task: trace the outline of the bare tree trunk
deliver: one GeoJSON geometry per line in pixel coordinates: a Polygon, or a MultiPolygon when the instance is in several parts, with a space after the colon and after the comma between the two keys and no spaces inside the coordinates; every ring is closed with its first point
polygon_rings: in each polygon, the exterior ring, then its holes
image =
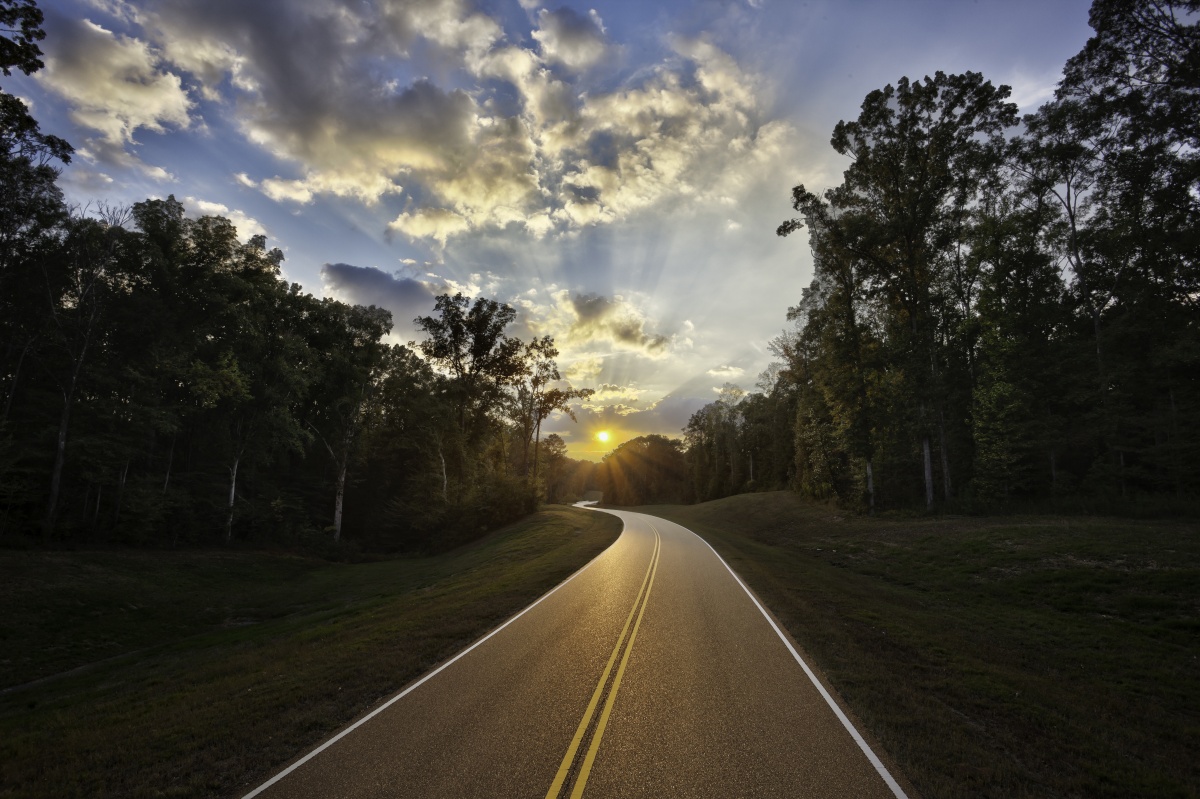
{"type": "Polygon", "coordinates": [[[56,442],[55,459],[52,471],[52,477],[44,525],[44,533],[47,541],[52,534],[57,520],[58,502],[61,486],[62,473],[65,460],[65,447],[68,433],[73,392],[75,380],[73,376],[69,389],[63,392],[64,400],[56,442]]]}
{"type": "Polygon", "coordinates": [[[442,477],[442,486],[443,500],[448,503],[448,480],[445,460],[441,445],[439,442],[438,449],[439,458],[441,463],[442,477]]]}
{"type": "Polygon", "coordinates": [[[345,486],[347,471],[347,463],[344,458],[339,469],[336,489],[336,493],[334,517],[334,539],[335,543],[340,541],[340,537],[342,526],[343,507],[345,486]]]}
{"type": "Polygon", "coordinates": [[[873,516],[875,511],[875,495],[873,473],[873,466],[872,459],[867,459],[866,464],[867,492],[868,500],[868,513],[873,516]]]}
{"type": "Polygon", "coordinates": [[[232,538],[232,526],[234,515],[234,506],[236,494],[236,485],[237,473],[240,460],[240,456],[235,458],[229,470],[231,478],[228,499],[228,509],[225,536],[225,543],[230,545],[232,538]]]}
{"type": "Polygon", "coordinates": [[[173,463],[173,458],[177,435],[177,430],[173,435],[168,457],[168,462],[162,490],[162,494],[165,496],[167,492],[169,485],[173,463]]]}
{"type": "Polygon", "coordinates": [[[123,498],[123,494],[127,479],[127,475],[130,463],[128,459],[123,468],[119,480],[113,524],[114,528],[118,527],[123,498]]]}
{"type": "Polygon", "coordinates": [[[944,411],[939,408],[939,443],[940,455],[943,472],[943,484],[945,501],[949,502],[952,497],[952,486],[946,439],[944,411]]]}
{"type": "Polygon", "coordinates": [[[924,480],[927,509],[931,509],[933,504],[934,495],[931,452],[930,439],[928,434],[924,434],[922,441],[924,468],[924,480]]]}
{"type": "Polygon", "coordinates": [[[1170,437],[1170,443],[1168,448],[1171,453],[1171,461],[1176,493],[1178,497],[1183,495],[1182,470],[1180,455],[1180,446],[1178,438],[1178,412],[1173,387],[1168,386],[1168,395],[1171,414],[1170,437]]]}
{"type": "Polygon", "coordinates": [[[534,452],[534,458],[533,479],[536,481],[538,473],[539,455],[540,447],[540,418],[536,425],[536,430],[534,452]]]}
{"type": "Polygon", "coordinates": [[[97,528],[102,496],[102,484],[97,484],[97,488],[96,503],[93,512],[93,517],[91,525],[91,530],[94,532],[97,528]]]}

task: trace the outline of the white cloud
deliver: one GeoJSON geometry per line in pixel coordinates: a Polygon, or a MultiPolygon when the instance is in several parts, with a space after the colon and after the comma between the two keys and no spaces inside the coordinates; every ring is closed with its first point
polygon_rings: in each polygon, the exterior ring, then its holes
{"type": "Polygon", "coordinates": [[[191,75],[206,98],[223,102],[248,140],[294,168],[293,174],[237,179],[276,201],[307,204],[320,195],[351,198],[372,206],[388,195],[405,195],[406,209],[389,228],[444,245],[451,237],[512,227],[535,239],[619,221],[652,208],[703,205],[719,195],[735,203],[745,185],[727,175],[743,173],[778,154],[777,135],[789,129],[765,119],[756,99],[757,81],[708,39],[671,39],[672,55],[614,90],[590,77],[614,51],[599,15],[562,8],[531,13],[533,48],[510,44],[500,24],[467,0],[384,0],[379,4],[348,5],[332,0],[263,0],[250,4],[221,1],[220,13],[198,0],[165,0],[129,12],[168,60],[191,75]],[[438,48],[449,66],[475,84],[405,75],[415,45],[438,48]],[[379,64],[393,64],[395,75],[381,77],[379,64]]]}
{"type": "Polygon", "coordinates": [[[207,201],[187,196],[184,201],[185,207],[199,213],[195,215],[224,217],[234,224],[241,239],[246,240],[256,235],[268,235],[265,227],[255,219],[249,216],[240,210],[232,209],[221,203],[207,201]]]}
{"type": "Polygon", "coordinates": [[[190,112],[192,105],[179,76],[164,69],[156,52],[146,43],[135,38],[118,35],[88,20],[72,20],[53,14],[46,19],[50,33],[46,46],[45,69],[36,74],[35,79],[67,101],[73,122],[99,134],[84,148],[100,160],[141,169],[151,177],[164,178],[169,177],[164,169],[144,165],[127,149],[135,143],[134,134],[141,129],[163,134],[169,127],[186,128],[191,124],[190,112]]]}
{"type": "Polygon", "coordinates": [[[434,209],[419,209],[410,213],[402,213],[389,225],[389,229],[401,232],[413,238],[429,238],[437,241],[444,246],[448,237],[469,229],[469,222],[452,210],[432,208],[434,209]]]}
{"type": "Polygon", "coordinates": [[[731,379],[739,377],[745,373],[744,369],[740,367],[729,365],[722,365],[707,371],[707,375],[720,378],[731,379]]]}

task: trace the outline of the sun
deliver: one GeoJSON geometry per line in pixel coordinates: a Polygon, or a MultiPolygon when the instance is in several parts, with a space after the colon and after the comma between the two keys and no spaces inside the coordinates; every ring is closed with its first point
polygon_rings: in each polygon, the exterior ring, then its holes
{"type": "Polygon", "coordinates": [[[598,441],[605,443],[609,441],[610,435],[608,431],[601,431],[596,434],[598,441]]]}

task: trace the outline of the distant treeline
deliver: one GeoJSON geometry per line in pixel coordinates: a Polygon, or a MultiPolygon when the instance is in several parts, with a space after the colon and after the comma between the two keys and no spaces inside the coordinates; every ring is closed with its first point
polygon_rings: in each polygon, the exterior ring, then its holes
{"type": "Polygon", "coordinates": [[[708,499],[754,487],[791,485],[808,495],[862,508],[946,507],[985,508],[1070,497],[1165,506],[1195,500],[1200,485],[1200,239],[1200,3],[1096,0],[1089,18],[1096,35],[1068,62],[1054,99],[1022,119],[1008,92],[973,73],[901,81],[867,95],[857,120],[836,125],[831,146],[850,160],[842,183],[819,196],[798,185],[792,192],[798,216],[778,227],[781,236],[806,228],[816,276],[789,317],[795,326],[774,342],[782,361],[766,378],[762,393],[741,397],[729,392],[694,416],[687,427],[687,453],[695,498],[708,499]]]}

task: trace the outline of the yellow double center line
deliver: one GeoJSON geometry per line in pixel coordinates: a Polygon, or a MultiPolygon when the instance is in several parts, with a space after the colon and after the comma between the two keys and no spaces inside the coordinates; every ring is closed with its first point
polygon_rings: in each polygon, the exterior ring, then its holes
{"type": "Polygon", "coordinates": [[[571,799],[582,797],[589,776],[630,656],[655,578],[661,549],[661,537],[657,530],[651,527],[655,535],[655,542],[650,563],[634,604],[578,727],[565,754],[554,780],[546,795],[546,799],[557,799],[569,776],[580,747],[589,728],[627,635],[629,638],[611,686],[582,763],[575,778],[573,788],[570,794],[571,799]]]}

